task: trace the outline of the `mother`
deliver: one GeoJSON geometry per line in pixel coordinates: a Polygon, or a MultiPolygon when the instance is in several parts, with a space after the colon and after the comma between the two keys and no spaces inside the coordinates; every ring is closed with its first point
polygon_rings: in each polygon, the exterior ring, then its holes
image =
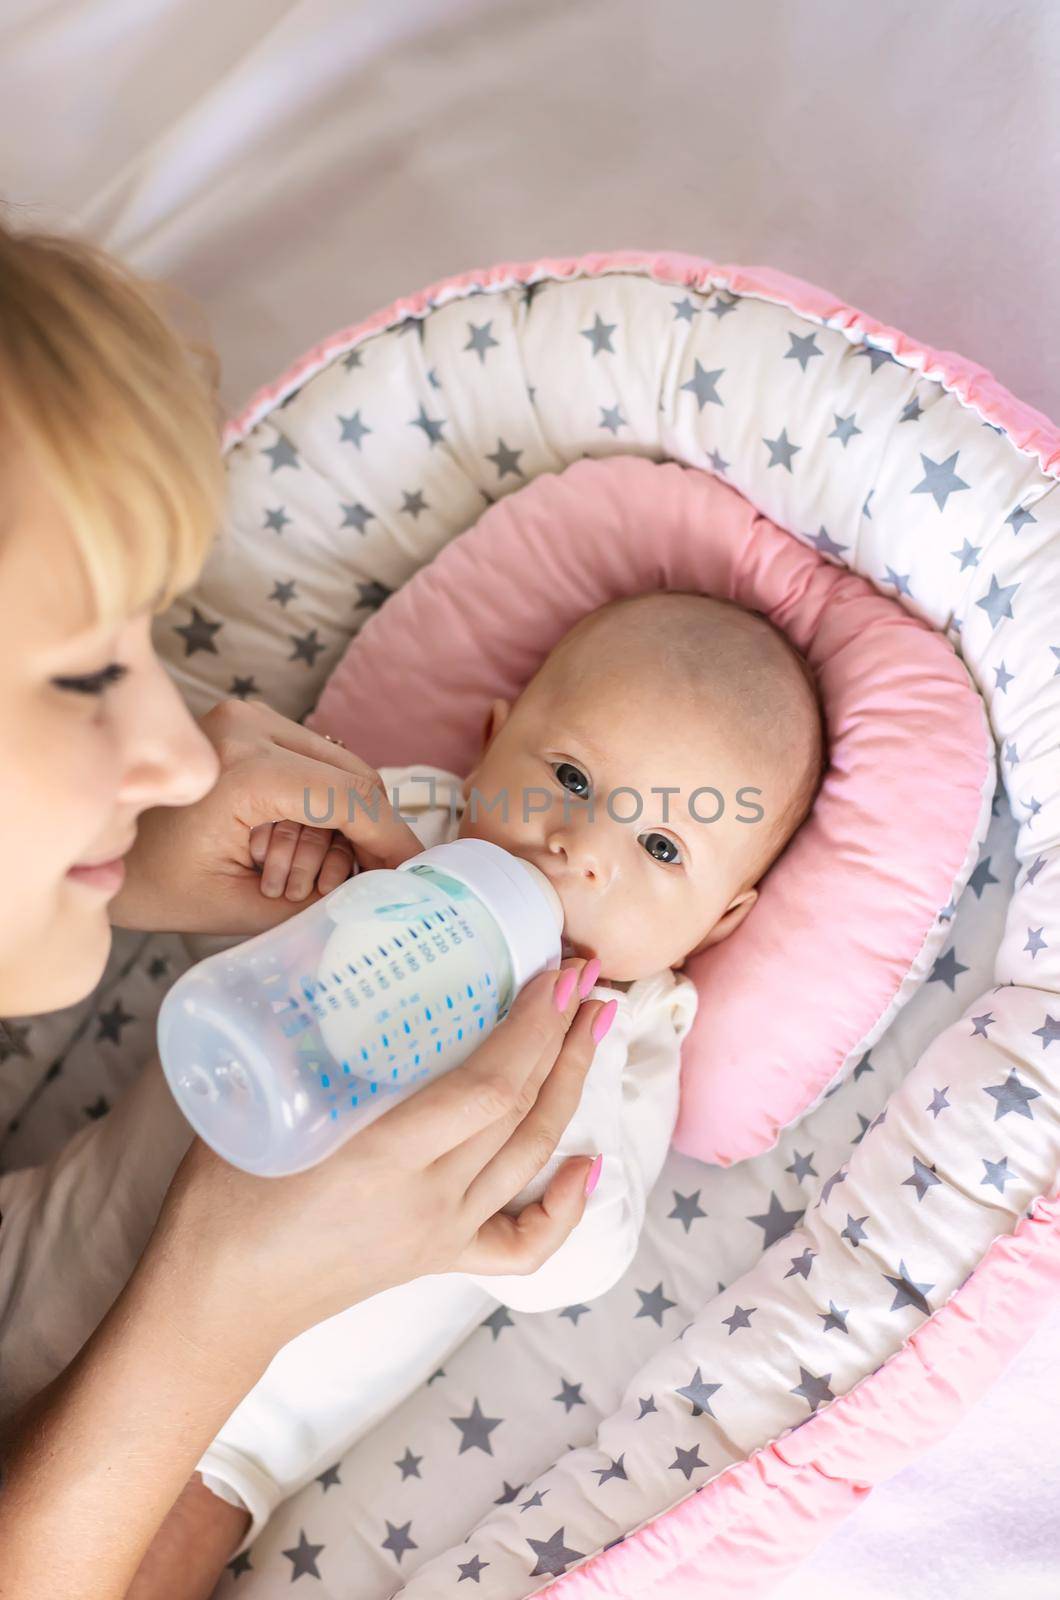
{"type": "MultiPolygon", "coordinates": [[[[560,1245],[582,1213],[589,1158],[574,1158],[559,1170],[543,1200],[512,1219],[499,1210],[546,1162],[575,1107],[593,1050],[590,1028],[601,1003],[561,995],[551,972],[524,988],[507,1019],[463,1066],[389,1111],[325,1164],[293,1178],[263,1181],[226,1166],[185,1130],[171,1150],[139,1147],[151,1097],[167,1092],[155,1057],[106,1118],[81,1131],[50,1164],[0,1178],[0,1595],[124,1597],[154,1535],[216,1432],[284,1343],[350,1304],[423,1273],[532,1271],[560,1245]]],[[[107,960],[112,926],[252,934],[299,910],[298,899],[266,897],[251,853],[251,829],[319,807],[330,784],[377,790],[379,776],[351,755],[259,704],[223,703],[195,725],[151,647],[151,619],[195,576],[223,508],[224,476],[212,390],[154,291],[90,244],[0,228],[0,608],[0,831],[5,859],[0,915],[0,1015],[27,1015],[70,1005],[94,989],[107,960]]],[[[413,833],[387,806],[355,806],[346,841],[330,850],[318,887],[346,876],[352,846],[362,866],[395,865],[420,849],[413,833]]]]}

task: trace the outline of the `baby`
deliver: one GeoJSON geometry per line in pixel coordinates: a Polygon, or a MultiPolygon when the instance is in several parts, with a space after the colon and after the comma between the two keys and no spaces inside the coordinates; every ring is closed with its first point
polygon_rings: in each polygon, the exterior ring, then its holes
{"type": "MultiPolygon", "coordinates": [[[[689,956],[727,937],[752,910],[759,882],[809,813],[823,775],[825,740],[817,688],[803,660],[771,622],[730,602],[680,590],[613,600],[585,617],[564,636],[514,703],[494,699],[486,717],[481,755],[466,778],[425,766],[381,770],[387,793],[425,847],[457,837],[488,839],[544,871],[563,902],[565,953],[600,958],[601,976],[591,994],[618,1001],[613,1025],[597,1048],[578,1108],[547,1168],[509,1204],[512,1211],[540,1196],[555,1169],[573,1154],[604,1154],[599,1181],[575,1230],[544,1266],[525,1276],[433,1275],[385,1292],[310,1330],[281,1351],[199,1463],[205,1481],[218,1495],[249,1507],[252,1520],[240,1550],[250,1543],[276,1505],[325,1468],[427,1376],[498,1303],[521,1310],[543,1310],[589,1301],[620,1279],[635,1253],[649,1192],[660,1174],[677,1114],[681,1044],[696,1014],[697,990],[680,969],[689,956]]],[[[356,729],[330,728],[356,750],[356,729]]]]}

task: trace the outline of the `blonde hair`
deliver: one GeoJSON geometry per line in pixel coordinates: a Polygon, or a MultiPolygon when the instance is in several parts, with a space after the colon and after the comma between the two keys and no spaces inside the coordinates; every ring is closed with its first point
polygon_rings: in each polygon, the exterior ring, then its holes
{"type": "Polygon", "coordinates": [[[211,345],[184,335],[168,306],[178,299],[173,287],[140,277],[91,241],[44,232],[14,232],[0,205],[0,455],[9,484],[23,464],[39,472],[65,517],[84,564],[100,622],[115,621],[147,605],[159,612],[196,577],[222,515],[225,479],[219,436],[223,418],[216,395],[220,363],[211,345]]]}

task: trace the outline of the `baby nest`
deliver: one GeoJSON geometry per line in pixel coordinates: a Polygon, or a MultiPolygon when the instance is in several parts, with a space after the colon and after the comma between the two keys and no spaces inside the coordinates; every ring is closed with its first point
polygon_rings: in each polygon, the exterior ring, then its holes
{"type": "MultiPolygon", "coordinates": [[[[535,1316],[499,1310],[411,1397],[283,1508],[222,1581],[219,1594],[286,1595],[293,1579],[332,1597],[550,1594],[671,1597],[766,1592],[872,1489],[945,1431],[1023,1344],[1060,1281],[1060,1097],[1049,1066],[1060,1057],[1060,849],[1060,653],[1059,434],[976,366],[927,348],[796,280],[680,256],[624,253],[496,267],[440,283],[323,342],[253,400],[225,431],[231,490],[227,524],[199,584],[157,623],[157,643],[197,712],[225,694],[260,694],[290,716],[306,717],[359,626],[505,494],[587,457],[635,456],[716,476],[800,545],[846,568],[951,643],[988,711],[1001,778],[992,807],[962,807],[944,864],[951,890],[934,910],[912,992],[860,1054],[852,1034],[831,1066],[729,1167],[673,1150],[651,1200],[641,1248],[626,1278],[593,1304],[535,1316]]],[[[95,1007],[129,984],[150,1030],[149,949],[118,944],[95,1007]]],[[[71,1074],[52,1105],[71,1121],[86,1081],[71,1074]]],[[[143,1060],[150,1039],[130,1032],[122,1058],[143,1060]]]]}

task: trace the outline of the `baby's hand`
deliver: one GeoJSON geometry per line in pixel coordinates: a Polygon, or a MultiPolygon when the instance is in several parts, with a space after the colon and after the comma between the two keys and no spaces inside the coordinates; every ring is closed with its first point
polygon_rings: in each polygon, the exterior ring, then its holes
{"type": "Polygon", "coordinates": [[[261,867],[261,893],[272,898],[284,897],[291,901],[303,901],[315,887],[321,895],[327,894],[348,878],[355,869],[353,850],[348,840],[338,831],[281,820],[253,827],[249,836],[251,858],[261,867]]]}

